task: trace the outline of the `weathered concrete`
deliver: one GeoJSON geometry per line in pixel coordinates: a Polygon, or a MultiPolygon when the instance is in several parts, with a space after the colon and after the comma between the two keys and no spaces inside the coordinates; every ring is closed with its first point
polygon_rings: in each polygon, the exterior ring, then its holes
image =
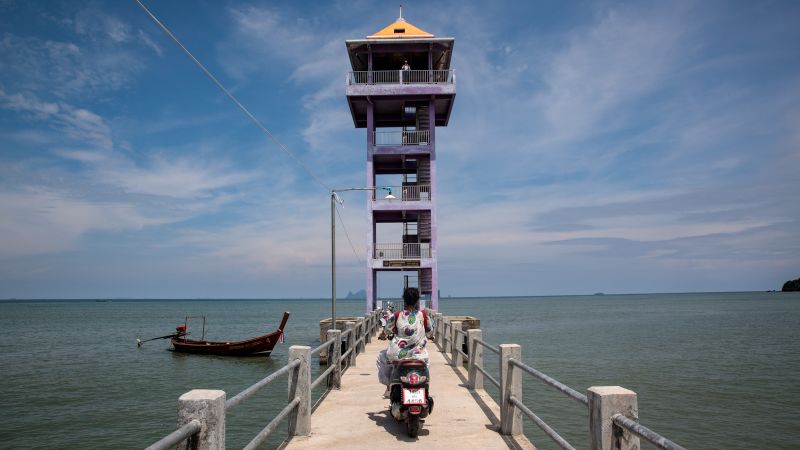
{"type": "Polygon", "coordinates": [[[302,362],[294,371],[290,373],[288,381],[288,399],[290,401],[296,397],[299,399],[298,407],[289,415],[288,423],[288,427],[290,435],[298,435],[305,436],[309,435],[310,431],[311,400],[309,395],[311,382],[310,375],[310,366],[311,362],[310,347],[306,346],[291,346],[289,350],[289,362],[299,358],[302,362]]]}
{"type": "Polygon", "coordinates": [[[637,393],[618,386],[594,386],[587,389],[591,446],[591,450],[640,450],[640,439],[628,431],[614,426],[612,416],[619,413],[633,420],[638,420],[638,410],[637,393]]]}
{"type": "Polygon", "coordinates": [[[343,375],[341,390],[329,392],[311,416],[311,437],[296,436],[285,444],[286,449],[329,449],[336,448],[361,449],[390,448],[422,445],[427,448],[492,449],[507,448],[536,449],[524,436],[502,436],[499,432],[499,408],[484,390],[471,391],[466,388],[467,372],[463,367],[453,368],[443,354],[431,343],[428,348],[430,354],[431,392],[436,401],[432,414],[426,418],[419,437],[415,439],[407,436],[404,425],[395,421],[388,412],[389,400],[381,397],[385,387],[378,382],[375,364],[377,353],[386,347],[386,341],[374,340],[343,375]]]}
{"type": "MultiPolygon", "coordinates": [[[[201,429],[195,441],[197,448],[216,450],[221,450],[225,448],[225,407],[226,395],[224,391],[216,390],[195,389],[188,392],[178,398],[178,417],[177,422],[178,428],[195,419],[199,420],[201,424],[201,429]]],[[[177,447],[183,449],[187,448],[187,442],[185,441],[177,447]]]]}
{"type": "Polygon", "coordinates": [[[463,363],[463,358],[459,352],[463,347],[463,337],[458,331],[462,331],[462,325],[461,321],[451,321],[451,340],[452,344],[451,349],[451,364],[455,367],[460,367],[463,363]]]}
{"type": "MultiPolygon", "coordinates": [[[[331,317],[319,321],[320,333],[320,342],[325,342],[327,339],[327,332],[332,329],[331,324],[331,317]]],[[[349,322],[354,321],[359,317],[351,316],[347,316],[341,317],[337,316],[336,321],[336,328],[341,331],[346,330],[346,323],[349,322]]],[[[319,364],[327,364],[329,349],[325,348],[319,352],[319,364]]]]}
{"type": "Polygon", "coordinates": [[[522,419],[522,411],[518,408],[514,407],[508,400],[513,396],[522,402],[522,383],[521,372],[519,368],[508,363],[508,360],[512,358],[521,362],[521,346],[517,344],[499,344],[500,352],[501,376],[500,381],[501,386],[500,391],[503,396],[501,407],[501,419],[502,427],[501,432],[505,435],[518,435],[522,433],[523,426],[522,419]]]}
{"type": "Polygon", "coordinates": [[[483,374],[476,367],[483,367],[483,354],[484,350],[483,346],[477,343],[476,340],[482,340],[482,330],[478,329],[468,329],[468,344],[470,359],[469,358],[468,374],[469,382],[468,384],[471,389],[483,389],[483,374]]]}
{"type": "MultiPolygon", "coordinates": [[[[333,340],[332,356],[331,361],[338,361],[341,354],[341,335],[342,331],[337,329],[338,330],[328,330],[326,342],[329,340],[333,340]]],[[[341,364],[338,364],[332,372],[328,381],[328,388],[339,389],[341,382],[341,364]]]]}

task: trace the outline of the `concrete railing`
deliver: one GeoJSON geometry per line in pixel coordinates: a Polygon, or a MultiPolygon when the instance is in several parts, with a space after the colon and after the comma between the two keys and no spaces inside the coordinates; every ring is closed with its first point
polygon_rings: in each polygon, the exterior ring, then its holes
{"type": "Polygon", "coordinates": [[[326,381],[328,389],[338,389],[341,385],[341,373],[355,363],[357,354],[363,352],[366,345],[379,328],[379,311],[375,311],[354,322],[347,322],[345,330],[328,330],[326,342],[313,349],[308,346],[290,346],[287,364],[228,400],[224,391],[195,389],[184,394],[178,399],[178,426],[176,430],[150,446],[146,450],[164,450],[176,447],[182,448],[219,450],[225,449],[225,422],[227,413],[263,388],[284,376],[288,377],[288,400],[285,406],[247,445],[244,449],[255,449],[265,441],[283,420],[288,420],[288,436],[309,436],[311,428],[311,401],[313,389],[326,381]],[[324,347],[329,349],[328,368],[312,381],[311,376],[312,357],[319,354],[324,347]],[[347,342],[347,351],[341,353],[343,339],[347,342]]]}
{"type": "Polygon", "coordinates": [[[589,387],[585,395],[522,362],[521,346],[517,344],[491,345],[482,340],[482,331],[478,329],[462,330],[461,322],[450,320],[439,312],[432,312],[435,321],[434,340],[444,354],[449,355],[451,365],[458,368],[467,363],[468,387],[473,390],[483,389],[485,379],[498,388],[500,395],[500,432],[505,435],[518,435],[523,433],[523,414],[535,423],[550,438],[563,449],[574,450],[573,446],[540,418],[522,402],[522,374],[528,374],[586,407],[589,413],[590,449],[595,450],[639,450],[641,437],[658,448],[668,450],[685,450],[684,448],[639,423],[637,396],[636,392],[617,386],[601,386],[589,387]],[[490,375],[484,367],[483,361],[485,349],[497,355],[500,370],[499,381],[490,375]],[[467,353],[462,350],[463,342],[467,342],[467,353]]]}

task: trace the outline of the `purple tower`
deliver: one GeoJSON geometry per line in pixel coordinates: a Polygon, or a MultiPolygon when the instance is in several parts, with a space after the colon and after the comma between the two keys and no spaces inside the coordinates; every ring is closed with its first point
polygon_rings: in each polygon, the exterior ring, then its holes
{"type": "Polygon", "coordinates": [[[398,299],[404,287],[418,287],[429,307],[438,309],[436,150],[436,126],[447,126],[456,94],[454,72],[450,67],[454,38],[438,38],[403,20],[401,10],[401,17],[386,28],[363,39],[345,41],[353,71],[348,74],[346,93],[355,128],[367,128],[367,187],[376,188],[368,197],[367,206],[370,224],[368,235],[366,302],[367,312],[375,309],[381,301],[378,288],[383,277],[389,280],[390,298],[398,299]]]}

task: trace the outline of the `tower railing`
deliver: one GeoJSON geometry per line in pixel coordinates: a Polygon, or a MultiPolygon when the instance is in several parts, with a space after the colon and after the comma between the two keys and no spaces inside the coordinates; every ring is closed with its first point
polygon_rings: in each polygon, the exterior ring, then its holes
{"type": "MultiPolygon", "coordinates": [[[[401,201],[431,201],[431,184],[413,184],[415,185],[391,186],[384,186],[391,189],[393,194],[401,201]]],[[[373,200],[384,200],[383,192],[379,193],[373,191],[373,200]]]]}
{"type": "Polygon", "coordinates": [[[375,243],[373,259],[414,259],[431,258],[431,248],[430,243],[375,243]]]}
{"type": "Polygon", "coordinates": [[[420,145],[430,145],[430,130],[412,130],[410,131],[377,131],[372,134],[372,144],[375,146],[397,146],[420,145]]]}
{"type": "Polygon", "coordinates": [[[381,84],[455,84],[455,71],[451,69],[449,70],[392,70],[370,71],[352,71],[348,73],[347,81],[348,85],[381,84]]]}

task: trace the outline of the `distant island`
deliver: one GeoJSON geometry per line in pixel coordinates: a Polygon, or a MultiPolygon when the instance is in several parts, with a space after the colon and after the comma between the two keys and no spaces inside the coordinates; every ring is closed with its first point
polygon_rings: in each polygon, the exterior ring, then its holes
{"type": "Polygon", "coordinates": [[[783,285],[782,290],[784,292],[796,292],[800,291],[800,278],[797,279],[788,281],[783,285]]]}
{"type": "Polygon", "coordinates": [[[346,299],[366,299],[366,291],[362,289],[354,293],[350,291],[348,291],[348,293],[345,298],[346,299]]]}

